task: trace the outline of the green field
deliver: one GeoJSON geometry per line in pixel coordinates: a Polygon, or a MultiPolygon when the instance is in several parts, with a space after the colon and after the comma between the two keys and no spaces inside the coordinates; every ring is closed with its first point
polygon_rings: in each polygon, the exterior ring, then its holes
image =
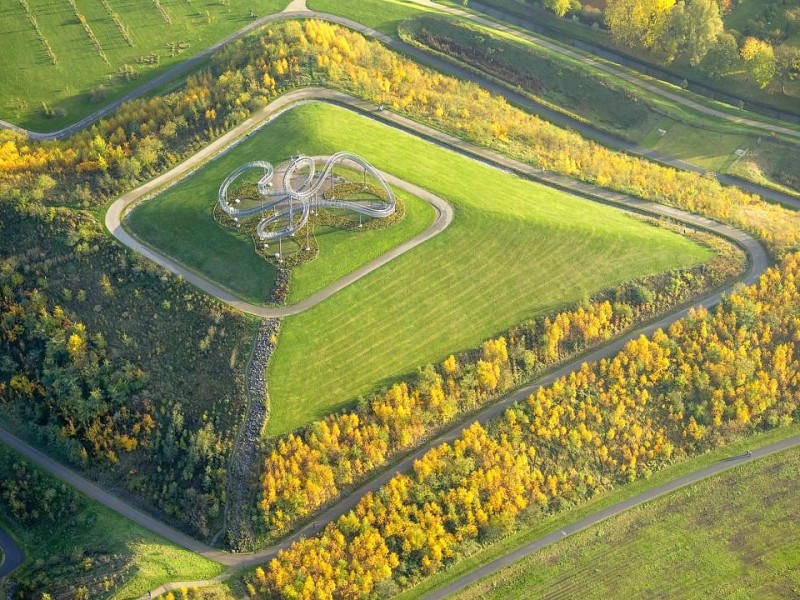
{"type": "Polygon", "coordinates": [[[377,167],[425,187],[447,199],[456,208],[455,222],[444,232],[305,313],[285,319],[268,376],[272,406],[269,433],[283,433],[326,414],[428,362],[442,360],[448,353],[468,348],[526,318],[545,313],[632,278],[706,260],[712,252],[681,237],[633,219],[622,212],[543,187],[480,164],[339,108],[317,104],[298,108],[280,118],[298,146],[319,155],[345,147],[364,156],[377,167]]]}
{"type": "Polygon", "coordinates": [[[565,114],[639,145],[717,172],[728,173],[736,158],[737,149],[761,149],[759,164],[760,176],[746,178],[785,191],[800,191],[796,183],[800,175],[800,165],[792,158],[799,148],[795,139],[782,143],[752,129],[701,114],[595,68],[591,65],[512,35],[439,17],[420,17],[402,24],[400,34],[430,48],[431,42],[423,34],[452,44],[446,51],[454,61],[467,61],[472,67],[500,78],[511,87],[520,86],[533,99],[565,114]],[[464,56],[464,52],[477,53],[479,48],[484,52],[484,57],[464,56]],[[499,63],[509,70],[501,73],[499,63]],[[488,59],[496,63],[490,68],[487,64],[488,59]]]}
{"type": "MultiPolygon", "coordinates": [[[[91,586],[91,581],[98,582],[124,569],[126,573],[122,586],[116,586],[113,596],[114,600],[134,600],[156,586],[168,581],[210,578],[222,572],[223,566],[176,546],[84,496],[80,495],[80,508],[66,522],[51,524],[43,522],[19,525],[0,500],[0,525],[13,532],[28,558],[25,564],[14,572],[14,577],[26,581],[42,581],[43,575],[51,579],[44,589],[51,591],[53,597],[67,597],[56,594],[54,588],[64,591],[79,584],[91,586]]],[[[24,460],[6,446],[0,445],[0,457],[9,464],[24,460]]]]}
{"type": "Polygon", "coordinates": [[[797,481],[800,476],[800,449],[793,449],[755,462],[689,487],[622,514],[529,557],[459,593],[458,598],[560,598],[577,596],[588,599],[621,598],[796,598],[800,587],[800,505],[797,501],[797,481]]]}
{"type": "Polygon", "coordinates": [[[97,40],[105,56],[104,60],[68,2],[47,0],[8,0],[0,4],[0,110],[0,117],[27,128],[51,130],[75,121],[93,112],[116,97],[136,87],[249,23],[251,11],[259,16],[278,12],[287,6],[290,0],[141,0],[75,0],[75,5],[97,40]],[[40,40],[24,7],[25,2],[41,34],[40,40]],[[42,102],[57,113],[49,118],[44,115],[42,102]],[[49,46],[57,63],[52,62],[42,38],[49,46]],[[148,64],[152,55],[158,55],[157,64],[148,64]],[[132,75],[124,74],[125,64],[132,69],[132,75]],[[117,16],[120,26],[114,21],[112,14],[117,16]]]}
{"type": "MultiPolygon", "coordinates": [[[[269,160],[276,164],[301,151],[312,155],[313,132],[308,132],[306,139],[297,136],[295,119],[280,118],[188,178],[132,211],[125,224],[136,236],[194,271],[219,284],[241,297],[255,303],[265,303],[274,288],[276,268],[256,254],[252,237],[220,226],[211,216],[220,183],[235,167],[253,160],[269,160]]],[[[385,228],[357,231],[317,226],[314,231],[319,248],[319,257],[292,270],[289,304],[301,300],[426,229],[434,220],[434,210],[428,203],[401,191],[395,190],[405,207],[405,215],[399,222],[385,228]]]]}
{"type": "Polygon", "coordinates": [[[722,133],[678,122],[668,119],[664,119],[657,123],[642,141],[644,146],[686,161],[712,171],[725,173],[736,158],[735,150],[748,148],[757,144],[757,137],[732,133],[722,133]],[[662,137],[659,129],[667,132],[662,137]]]}
{"type": "Polygon", "coordinates": [[[366,25],[388,35],[396,36],[398,24],[404,20],[424,13],[430,9],[399,0],[362,0],[346,2],[339,0],[307,0],[307,5],[309,9],[345,17],[366,25]]]}

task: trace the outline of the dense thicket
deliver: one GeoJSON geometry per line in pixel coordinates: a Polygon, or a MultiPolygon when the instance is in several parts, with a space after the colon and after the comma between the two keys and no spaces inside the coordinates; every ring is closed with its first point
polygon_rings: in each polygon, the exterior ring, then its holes
{"type": "Polygon", "coordinates": [[[20,543],[31,556],[24,566],[14,572],[7,581],[8,600],[72,600],[85,597],[95,598],[106,597],[130,576],[132,558],[130,552],[120,552],[121,544],[101,536],[95,537],[85,535],[94,528],[97,515],[94,508],[72,487],[43,472],[6,447],[0,445],[0,519],[21,537],[20,543]],[[89,545],[83,545],[87,539],[93,540],[89,545]]]}
{"type": "Polygon", "coordinates": [[[204,536],[219,519],[225,498],[225,467],[240,409],[231,410],[246,355],[251,325],[180,282],[129,256],[105,236],[89,213],[31,203],[2,200],[0,206],[0,408],[4,417],[18,432],[43,442],[55,453],[130,491],[204,536]],[[208,382],[197,386],[194,369],[199,368],[208,382]]]}
{"type": "Polygon", "coordinates": [[[618,485],[645,476],[676,458],[691,455],[750,432],[800,421],[800,319],[800,256],[791,255],[780,268],[769,269],[756,285],[739,289],[713,311],[699,310],[665,330],[630,342],[617,356],[583,368],[534,394],[485,427],[475,423],[454,442],[436,447],[415,463],[413,473],[398,475],[377,492],[366,495],[353,510],[329,525],[318,537],[298,541],[250,579],[251,595],[274,594],[291,598],[357,598],[377,591],[384,594],[441,568],[477,541],[489,539],[508,528],[524,513],[553,511],[618,485]]]}
{"type": "Polygon", "coordinates": [[[23,524],[59,524],[70,517],[77,511],[79,504],[79,497],[76,491],[67,485],[44,476],[25,462],[13,459],[10,453],[3,451],[0,455],[3,460],[0,466],[0,498],[14,519],[23,524]]]}

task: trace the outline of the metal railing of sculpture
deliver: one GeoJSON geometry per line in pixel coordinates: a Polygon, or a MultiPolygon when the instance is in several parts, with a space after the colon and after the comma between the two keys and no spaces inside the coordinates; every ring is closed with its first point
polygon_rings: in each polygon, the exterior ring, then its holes
{"type": "Polygon", "coordinates": [[[218,201],[221,209],[236,220],[246,217],[262,215],[255,232],[265,242],[294,235],[307,224],[310,212],[322,208],[344,209],[375,218],[385,218],[395,213],[396,201],[393,191],[378,171],[362,158],[350,152],[340,152],[327,159],[322,169],[318,171],[316,159],[302,155],[291,159],[277,170],[267,161],[253,161],[239,167],[229,174],[219,188],[218,201]],[[365,184],[368,175],[372,177],[385,194],[384,198],[377,196],[369,199],[351,200],[325,197],[325,191],[333,187],[333,169],[338,165],[348,166],[348,164],[363,169],[365,184]],[[229,195],[231,185],[249,172],[262,170],[262,175],[256,184],[258,199],[251,199],[253,206],[240,206],[241,200],[236,198],[231,202],[229,195]]]}

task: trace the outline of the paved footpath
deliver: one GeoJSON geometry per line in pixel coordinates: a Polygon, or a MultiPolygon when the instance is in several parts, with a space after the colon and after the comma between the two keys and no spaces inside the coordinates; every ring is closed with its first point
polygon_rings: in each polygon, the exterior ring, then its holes
{"type": "Polygon", "coordinates": [[[25,560],[25,555],[23,551],[9,533],[0,528],[0,548],[3,552],[3,557],[0,561],[0,581],[17,568],[22,565],[25,560]]]}
{"type": "MultiPolygon", "coordinates": [[[[425,189],[387,173],[380,172],[387,182],[432,204],[436,214],[434,221],[427,229],[375,259],[300,302],[285,307],[266,307],[247,302],[140,241],[130,234],[122,225],[126,212],[137,203],[155,194],[194,172],[205,163],[225,153],[246,137],[292,108],[316,99],[358,103],[355,98],[320,88],[308,88],[286,94],[273,102],[238,126],[171,170],[117,199],[107,210],[105,224],[110,233],[126,246],[141,254],[211,295],[241,311],[264,318],[280,318],[300,313],[318,304],[339,291],[378,269],[384,265],[442,232],[450,225],[453,219],[453,209],[445,200],[425,189]]],[[[379,112],[373,104],[364,109],[379,112]]]]}
{"type": "MultiPolygon", "coordinates": [[[[398,472],[410,472],[414,462],[432,447],[454,440],[474,422],[485,423],[501,414],[511,404],[525,398],[540,387],[549,385],[558,378],[575,370],[584,362],[592,362],[615,355],[629,340],[667,326],[688,314],[689,306],[684,306],[661,318],[567,364],[535,382],[527,385],[428,442],[414,452],[387,468],[379,475],[326,509],[314,521],[274,546],[253,554],[231,554],[214,549],[193,539],[129,505],[8,433],[0,430],[0,439],[47,470],[98,501],[172,542],[231,567],[215,579],[202,582],[182,582],[167,584],[152,591],[154,596],[169,590],[204,585],[224,580],[241,568],[265,563],[300,537],[316,535],[327,524],[352,509],[366,493],[375,491],[384,485],[398,472]]],[[[746,284],[754,283],[769,264],[769,257],[763,247],[751,236],[732,227],[674,208],[645,201],[588,185],[535,168],[495,152],[478,147],[388,111],[379,111],[374,105],[339,92],[320,88],[308,88],[283,96],[253,118],[267,122],[295,105],[315,101],[334,103],[408,132],[504,171],[511,171],[525,177],[634,212],[672,219],[692,227],[705,229],[727,238],[742,247],[749,257],[749,266],[742,280],[746,284]]],[[[722,294],[731,290],[734,284],[730,283],[725,288],[696,299],[693,304],[706,306],[717,304],[722,294]]],[[[119,232],[118,223],[123,211],[119,210],[109,229],[119,232]]],[[[204,150],[198,164],[211,157],[204,150]]],[[[233,140],[227,140],[218,150],[229,147],[233,140]]],[[[254,128],[259,124],[254,121],[250,124],[254,128]]]]}

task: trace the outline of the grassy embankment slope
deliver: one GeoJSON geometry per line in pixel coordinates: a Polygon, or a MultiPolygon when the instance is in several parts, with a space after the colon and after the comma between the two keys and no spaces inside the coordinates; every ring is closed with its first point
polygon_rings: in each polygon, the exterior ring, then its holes
{"type": "Polygon", "coordinates": [[[282,117],[296,144],[308,153],[325,154],[344,147],[358,153],[382,169],[439,194],[455,206],[455,221],[446,231],[303,314],[285,319],[269,375],[272,410],[269,431],[274,434],[288,431],[339,408],[361,395],[426,363],[443,359],[448,353],[477,345],[481,340],[531,316],[543,314],[634,277],[698,263],[710,257],[710,251],[672,233],[635,220],[624,213],[505,174],[339,108],[323,105],[303,106],[282,117]]]}
{"type": "Polygon", "coordinates": [[[52,130],[79,120],[120,95],[136,87],[250,22],[252,12],[259,16],[282,11],[290,0],[254,0],[200,1],[170,0],[139,2],[116,0],[76,0],[75,5],[99,44],[106,60],[100,54],[69,3],[46,0],[9,0],[0,6],[0,111],[0,117],[24,127],[39,130],[52,130]],[[42,102],[59,113],[48,119],[44,114],[42,102]],[[125,64],[132,68],[135,77],[124,77],[125,64]],[[55,58],[56,64],[48,56],[45,41],[55,58]],[[39,38],[31,18],[41,34],[39,38]],[[156,62],[151,55],[159,55],[156,62]]]}
{"type": "MultiPolygon", "coordinates": [[[[343,148],[357,152],[381,169],[428,188],[453,203],[457,219],[447,231],[304,314],[286,319],[269,374],[272,408],[269,432],[283,433],[330,412],[429,361],[440,360],[530,316],[545,313],[632,278],[700,262],[711,256],[708,250],[675,235],[633,219],[620,212],[515,178],[339,108],[317,104],[295,108],[229,153],[163,195],[136,208],[129,225],[140,238],[250,298],[268,291],[273,268],[254,254],[251,240],[220,228],[210,217],[218,183],[233,167],[247,160],[285,156],[300,149],[307,154],[329,154],[343,148]]],[[[433,211],[420,201],[406,196],[407,218],[389,229],[361,233],[337,232],[320,236],[321,252],[318,259],[295,270],[293,299],[304,296],[413,234],[428,225],[433,211]]]]}

